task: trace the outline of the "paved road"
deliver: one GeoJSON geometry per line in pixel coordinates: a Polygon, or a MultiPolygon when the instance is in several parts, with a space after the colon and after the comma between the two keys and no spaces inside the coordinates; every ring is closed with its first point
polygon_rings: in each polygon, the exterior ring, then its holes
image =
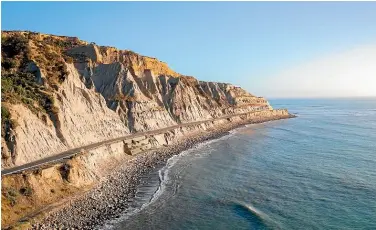
{"type": "Polygon", "coordinates": [[[216,120],[225,119],[235,116],[239,116],[247,114],[252,112],[245,113],[228,115],[222,117],[216,118],[200,121],[185,123],[164,128],[160,129],[143,132],[136,133],[121,137],[103,141],[76,148],[71,149],[52,156],[47,157],[39,160],[15,167],[2,170],[1,173],[2,176],[12,174],[23,171],[27,169],[31,169],[39,167],[45,164],[56,162],[69,158],[75,155],[83,150],[88,151],[86,150],[91,150],[107,144],[111,144],[125,140],[132,139],[141,136],[156,134],[163,133],[167,131],[182,127],[194,125],[216,120]]]}

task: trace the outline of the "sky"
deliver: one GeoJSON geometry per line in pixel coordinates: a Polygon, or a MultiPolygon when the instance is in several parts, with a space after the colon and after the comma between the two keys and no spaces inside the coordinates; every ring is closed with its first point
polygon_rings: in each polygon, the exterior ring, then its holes
{"type": "Polygon", "coordinates": [[[132,50],[143,55],[155,57],[167,63],[174,70],[182,74],[193,76],[201,80],[231,83],[242,87],[254,94],[268,98],[283,97],[331,97],[376,96],[376,2],[1,2],[1,30],[27,30],[44,33],[79,37],[80,39],[97,44],[132,50]]]}

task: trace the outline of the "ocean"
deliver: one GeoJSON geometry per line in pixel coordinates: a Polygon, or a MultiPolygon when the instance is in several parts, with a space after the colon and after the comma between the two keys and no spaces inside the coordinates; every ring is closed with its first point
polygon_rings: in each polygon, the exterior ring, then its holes
{"type": "Polygon", "coordinates": [[[105,229],[376,229],[376,98],[356,99],[309,99],[271,100],[271,105],[275,108],[287,108],[291,113],[296,114],[297,118],[245,126],[232,131],[230,135],[201,144],[170,159],[166,165],[145,176],[135,198],[127,212],[117,218],[106,223],[105,229]]]}

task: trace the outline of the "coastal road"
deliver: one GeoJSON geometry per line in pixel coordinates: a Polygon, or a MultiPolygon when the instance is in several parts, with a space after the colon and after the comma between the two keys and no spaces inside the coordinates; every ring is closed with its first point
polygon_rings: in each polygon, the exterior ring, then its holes
{"type": "Polygon", "coordinates": [[[160,129],[136,133],[125,136],[120,137],[99,142],[71,149],[42,159],[18,166],[2,170],[1,173],[2,176],[12,174],[26,170],[33,169],[49,163],[57,162],[71,157],[82,151],[92,150],[101,146],[118,142],[131,139],[142,136],[149,135],[158,134],[162,133],[178,128],[187,126],[196,125],[217,120],[226,119],[236,116],[246,115],[253,112],[247,112],[245,113],[228,115],[217,118],[193,122],[185,123],[180,124],[160,129]]]}

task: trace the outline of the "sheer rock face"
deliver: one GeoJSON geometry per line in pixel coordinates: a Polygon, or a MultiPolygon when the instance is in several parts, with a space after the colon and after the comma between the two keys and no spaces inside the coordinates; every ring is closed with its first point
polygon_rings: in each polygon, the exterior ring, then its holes
{"type": "Polygon", "coordinates": [[[3,166],[19,165],[61,152],[68,149],[104,140],[127,135],[129,131],[127,127],[116,112],[108,108],[103,97],[97,93],[92,89],[88,89],[80,79],[78,74],[73,64],[67,64],[69,72],[68,76],[55,94],[55,106],[59,109],[56,117],[45,115],[39,117],[22,104],[11,105],[11,109],[12,117],[17,120],[18,125],[15,130],[16,134],[16,146],[11,159],[2,161],[3,166]]]}
{"type": "MultiPolygon", "coordinates": [[[[72,148],[126,135],[130,133],[157,129],[183,123],[209,119],[226,115],[259,110],[271,110],[272,108],[264,98],[254,96],[239,87],[230,84],[199,81],[193,77],[181,75],[170,69],[167,64],[154,58],[142,56],[131,51],[117,49],[110,47],[102,47],[82,41],[76,38],[39,34],[28,35],[27,32],[1,32],[7,36],[14,36],[19,33],[23,36],[29,37],[29,45],[36,43],[36,39],[48,39],[53,42],[51,46],[57,42],[64,42],[64,48],[56,49],[56,55],[62,57],[68,56],[74,61],[68,62],[62,58],[66,74],[63,80],[57,87],[49,84],[49,72],[42,66],[34,63],[33,56],[29,54],[28,68],[34,70],[36,82],[45,86],[46,90],[54,99],[53,105],[55,109],[54,113],[48,112],[33,112],[23,103],[9,103],[8,107],[13,119],[17,121],[17,126],[11,130],[14,134],[12,141],[2,135],[2,143],[7,143],[2,150],[2,167],[9,167],[26,163],[72,148]]],[[[41,46],[32,46],[31,52],[41,46]]]]}

